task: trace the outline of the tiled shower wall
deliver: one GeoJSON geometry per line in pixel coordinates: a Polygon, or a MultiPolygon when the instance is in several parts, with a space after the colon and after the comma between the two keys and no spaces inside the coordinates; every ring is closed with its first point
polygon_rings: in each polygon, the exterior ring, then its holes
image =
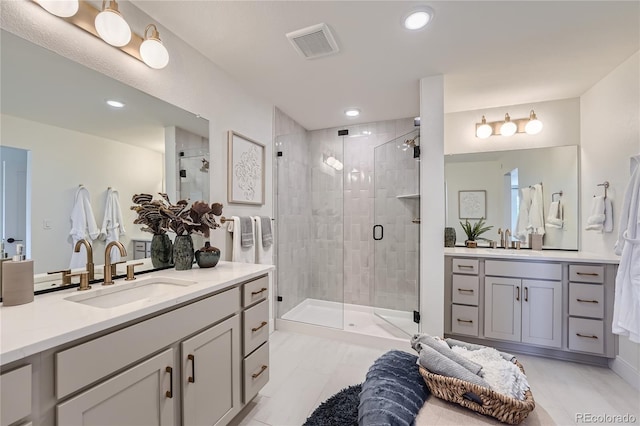
{"type": "Polygon", "coordinates": [[[277,276],[278,296],[282,296],[282,302],[277,302],[277,315],[281,316],[311,295],[311,278],[312,264],[314,260],[312,250],[312,236],[311,182],[309,143],[308,132],[291,118],[276,108],[274,115],[274,128],[275,152],[282,152],[282,157],[276,157],[277,189],[276,215],[277,243],[277,276]]]}

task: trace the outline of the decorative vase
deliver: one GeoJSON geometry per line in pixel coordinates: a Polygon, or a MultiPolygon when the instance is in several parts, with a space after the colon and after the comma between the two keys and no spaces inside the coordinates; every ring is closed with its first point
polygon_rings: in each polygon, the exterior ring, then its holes
{"type": "Polygon", "coordinates": [[[456,235],[455,228],[451,227],[445,227],[444,230],[444,246],[447,247],[454,247],[456,242],[456,235]]]}
{"type": "Polygon", "coordinates": [[[173,253],[175,268],[177,270],[187,270],[192,269],[194,254],[193,241],[191,235],[177,235],[174,242],[173,253]]]}
{"type": "Polygon", "coordinates": [[[205,242],[205,246],[195,252],[195,258],[197,263],[200,268],[210,268],[216,266],[220,258],[220,251],[218,248],[210,246],[210,242],[205,242]]]}
{"type": "Polygon", "coordinates": [[[465,243],[466,247],[469,248],[477,248],[477,241],[473,240],[467,240],[465,243]]]}
{"type": "Polygon", "coordinates": [[[154,234],[151,243],[151,260],[154,268],[165,268],[172,265],[172,242],[167,234],[154,234]]]}

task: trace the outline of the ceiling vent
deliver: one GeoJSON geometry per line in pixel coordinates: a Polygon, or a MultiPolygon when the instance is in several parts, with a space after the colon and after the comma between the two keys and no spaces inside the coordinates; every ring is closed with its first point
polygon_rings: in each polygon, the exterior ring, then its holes
{"type": "Polygon", "coordinates": [[[327,25],[322,23],[288,33],[286,35],[298,53],[307,59],[312,59],[336,53],[339,51],[337,44],[327,25]]]}

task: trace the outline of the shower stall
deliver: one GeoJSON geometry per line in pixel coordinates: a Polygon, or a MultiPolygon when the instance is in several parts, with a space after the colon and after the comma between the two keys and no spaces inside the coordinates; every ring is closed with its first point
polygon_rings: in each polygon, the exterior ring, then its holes
{"type": "Polygon", "coordinates": [[[275,146],[276,155],[277,287],[276,313],[279,319],[389,337],[403,337],[418,331],[419,281],[419,127],[414,127],[413,119],[394,120],[350,127],[346,129],[306,130],[277,110],[275,146]]]}

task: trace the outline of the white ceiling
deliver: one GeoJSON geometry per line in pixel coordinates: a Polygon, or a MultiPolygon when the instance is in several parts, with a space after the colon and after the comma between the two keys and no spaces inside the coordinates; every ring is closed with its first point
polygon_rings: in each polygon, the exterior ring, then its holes
{"type": "Polygon", "coordinates": [[[272,102],[309,130],[359,123],[413,116],[419,113],[419,78],[439,74],[445,74],[445,111],[450,112],[577,97],[639,49],[640,1],[441,1],[421,2],[399,1],[163,1],[133,0],[134,4],[202,53],[254,93],[272,102]],[[329,24],[341,51],[337,55],[306,61],[294,51],[284,34],[322,22],[329,24]],[[435,18],[426,29],[416,32],[405,30],[401,25],[402,17],[418,5],[429,5],[435,12],[435,18]],[[342,112],[351,105],[360,108],[362,113],[358,119],[346,119],[342,112]]]}

